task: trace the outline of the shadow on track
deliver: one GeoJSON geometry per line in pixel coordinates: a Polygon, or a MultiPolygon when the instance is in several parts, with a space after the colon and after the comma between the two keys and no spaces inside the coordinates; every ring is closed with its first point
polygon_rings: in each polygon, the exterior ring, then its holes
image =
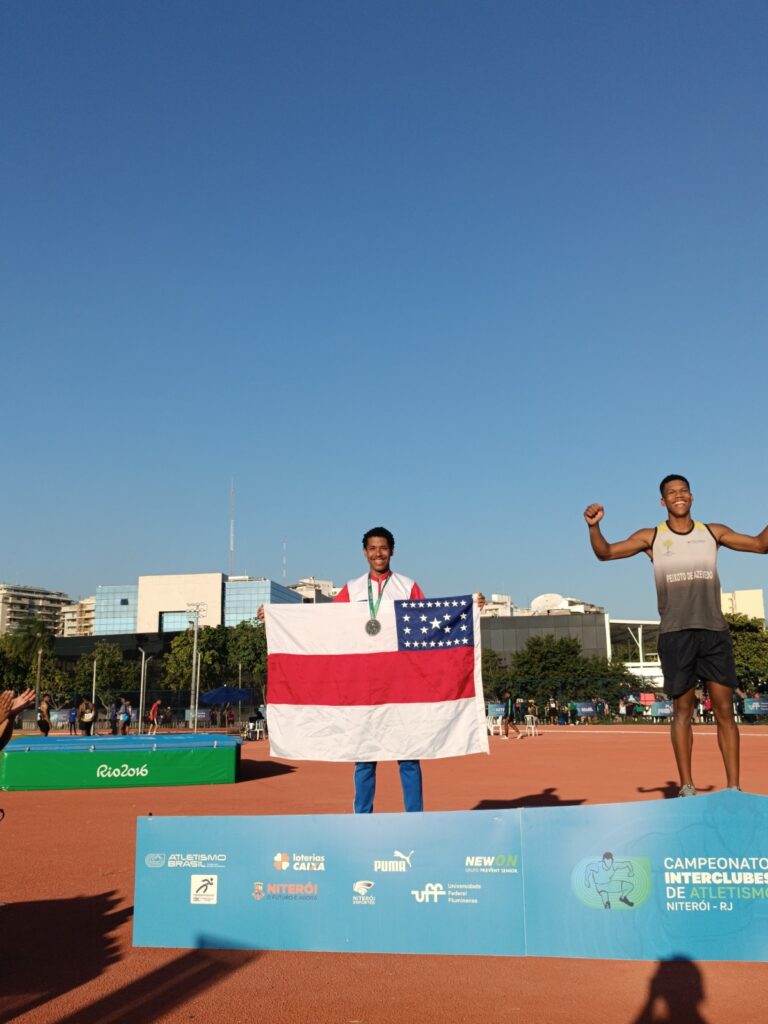
{"type": "MultiPolygon", "coordinates": [[[[665,784],[655,787],[646,788],[638,787],[637,792],[642,794],[659,793],[665,799],[675,799],[679,797],[680,783],[673,780],[668,780],[665,784]]],[[[705,793],[713,791],[715,787],[711,785],[707,787],[697,787],[698,793],[705,793]]]]}
{"type": "Polygon", "coordinates": [[[290,774],[296,771],[295,767],[271,761],[258,761],[244,758],[240,761],[237,782],[250,781],[290,774]]]}
{"type": "Polygon", "coordinates": [[[631,1024],[662,1024],[667,1021],[676,1024],[708,1024],[699,1008],[705,997],[703,979],[700,969],[693,961],[681,956],[659,962],[657,970],[650,983],[647,1000],[639,1015],[632,1019],[631,1024]]]}
{"type": "Polygon", "coordinates": [[[0,1021],[27,1012],[89,981],[120,959],[118,944],[113,933],[131,917],[131,907],[118,908],[119,900],[113,890],[96,895],[69,899],[32,901],[7,904],[0,909],[0,982],[0,1021]]]}
{"type": "Polygon", "coordinates": [[[203,991],[209,991],[225,977],[251,963],[259,954],[254,952],[193,950],[185,953],[108,995],[57,1020],[56,1024],[145,1024],[196,998],[203,991]]]}
{"type": "MultiPolygon", "coordinates": [[[[132,916],[132,907],[117,908],[119,901],[112,891],[89,897],[10,904],[0,907],[0,990],[0,1020],[7,1021],[31,1011],[94,980],[122,958],[114,932],[132,916]]],[[[60,1017],[59,1024],[145,1024],[190,1001],[228,975],[252,962],[260,953],[227,950],[199,949],[184,953],[138,979],[122,985],[118,978],[113,992],[60,1017]]],[[[200,946],[218,946],[214,936],[202,936],[200,946]]]]}
{"type": "Polygon", "coordinates": [[[557,790],[553,787],[547,787],[539,793],[525,795],[505,800],[483,800],[476,804],[473,809],[480,810],[487,810],[510,809],[524,807],[557,807],[581,805],[585,803],[586,799],[578,799],[564,800],[557,796],[557,790]]]}

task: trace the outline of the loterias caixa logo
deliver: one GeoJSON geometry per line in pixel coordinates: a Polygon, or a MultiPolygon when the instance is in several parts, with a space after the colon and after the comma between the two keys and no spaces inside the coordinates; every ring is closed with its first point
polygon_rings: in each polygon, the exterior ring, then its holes
{"type": "Polygon", "coordinates": [[[610,851],[606,851],[601,855],[594,855],[580,860],[573,869],[571,876],[571,887],[577,898],[586,906],[594,909],[630,911],[644,904],[651,895],[651,870],[649,857],[627,857],[616,855],[610,851]]]}

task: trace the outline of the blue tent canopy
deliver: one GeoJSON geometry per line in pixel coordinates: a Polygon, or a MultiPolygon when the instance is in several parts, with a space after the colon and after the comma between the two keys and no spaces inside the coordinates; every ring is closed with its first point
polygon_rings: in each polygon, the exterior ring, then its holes
{"type": "Polygon", "coordinates": [[[253,700],[253,690],[225,685],[205,693],[200,696],[200,701],[205,704],[247,703],[253,700]]]}

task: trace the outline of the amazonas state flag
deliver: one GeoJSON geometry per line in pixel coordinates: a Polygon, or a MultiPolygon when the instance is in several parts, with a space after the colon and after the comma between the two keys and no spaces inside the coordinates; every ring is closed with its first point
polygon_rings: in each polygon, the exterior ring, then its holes
{"type": "Polygon", "coordinates": [[[268,728],[272,755],[292,760],[367,761],[437,758],[489,752],[481,674],[479,611],[471,596],[384,602],[377,613],[382,629],[375,637],[365,631],[370,612],[366,603],[307,605],[270,605],[265,608],[268,651],[268,728]]]}

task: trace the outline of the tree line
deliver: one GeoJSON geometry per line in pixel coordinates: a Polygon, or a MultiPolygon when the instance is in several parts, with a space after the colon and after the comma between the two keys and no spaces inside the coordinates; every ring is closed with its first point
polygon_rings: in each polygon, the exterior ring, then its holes
{"type": "MultiPolygon", "coordinates": [[[[614,703],[630,689],[642,689],[641,680],[627,671],[621,661],[584,655],[578,639],[549,634],[530,638],[524,648],[512,654],[508,663],[496,652],[485,647],[482,652],[484,690],[487,699],[496,699],[508,688],[515,696],[556,697],[563,700],[586,700],[599,696],[614,703]]],[[[140,666],[135,659],[125,659],[118,645],[98,639],[92,652],[82,655],[73,665],[53,658],[53,637],[42,620],[29,618],[14,632],[0,636],[0,678],[3,688],[19,691],[36,685],[39,664],[41,691],[51,693],[56,703],[63,703],[76,694],[91,694],[94,659],[96,663],[97,696],[106,705],[122,693],[138,691],[140,666]]],[[[226,684],[255,688],[259,702],[265,699],[267,652],[264,625],[250,619],[232,627],[201,627],[198,633],[198,650],[201,661],[201,692],[226,684]]],[[[768,631],[763,620],[734,615],[726,617],[732,635],[737,674],[744,687],[752,691],[765,687],[768,677],[768,631]]],[[[165,690],[181,695],[191,687],[193,629],[175,635],[165,656],[155,658],[149,663],[148,690],[165,690]]]]}
{"type": "MultiPolygon", "coordinates": [[[[18,690],[36,686],[39,665],[41,693],[51,693],[55,704],[64,704],[77,695],[90,695],[93,683],[94,660],[96,664],[96,690],[98,699],[106,706],[118,696],[138,691],[140,683],[140,662],[135,659],[126,659],[119,645],[97,639],[93,651],[82,654],[74,664],[55,659],[53,653],[53,636],[41,620],[31,618],[21,623],[17,631],[0,636],[0,677],[4,688],[18,690]]],[[[200,677],[201,692],[227,684],[255,688],[255,696],[261,702],[266,681],[266,641],[264,626],[254,621],[244,621],[233,627],[201,627],[198,632],[198,652],[201,664],[200,677]]],[[[147,691],[170,691],[180,695],[191,689],[193,644],[192,628],[174,637],[166,655],[153,657],[148,664],[147,691]]]]}
{"type": "MultiPolygon", "coordinates": [[[[622,661],[596,656],[584,656],[579,640],[569,637],[557,638],[552,634],[530,638],[523,649],[512,654],[508,663],[495,651],[484,649],[482,653],[484,690],[487,699],[497,699],[507,689],[514,696],[548,699],[552,695],[561,701],[588,700],[600,696],[613,705],[628,692],[655,688],[643,685],[641,680],[626,669],[622,661]]],[[[737,675],[743,688],[751,692],[765,688],[768,681],[768,630],[763,620],[742,615],[726,615],[732,638],[737,675]]]]}

